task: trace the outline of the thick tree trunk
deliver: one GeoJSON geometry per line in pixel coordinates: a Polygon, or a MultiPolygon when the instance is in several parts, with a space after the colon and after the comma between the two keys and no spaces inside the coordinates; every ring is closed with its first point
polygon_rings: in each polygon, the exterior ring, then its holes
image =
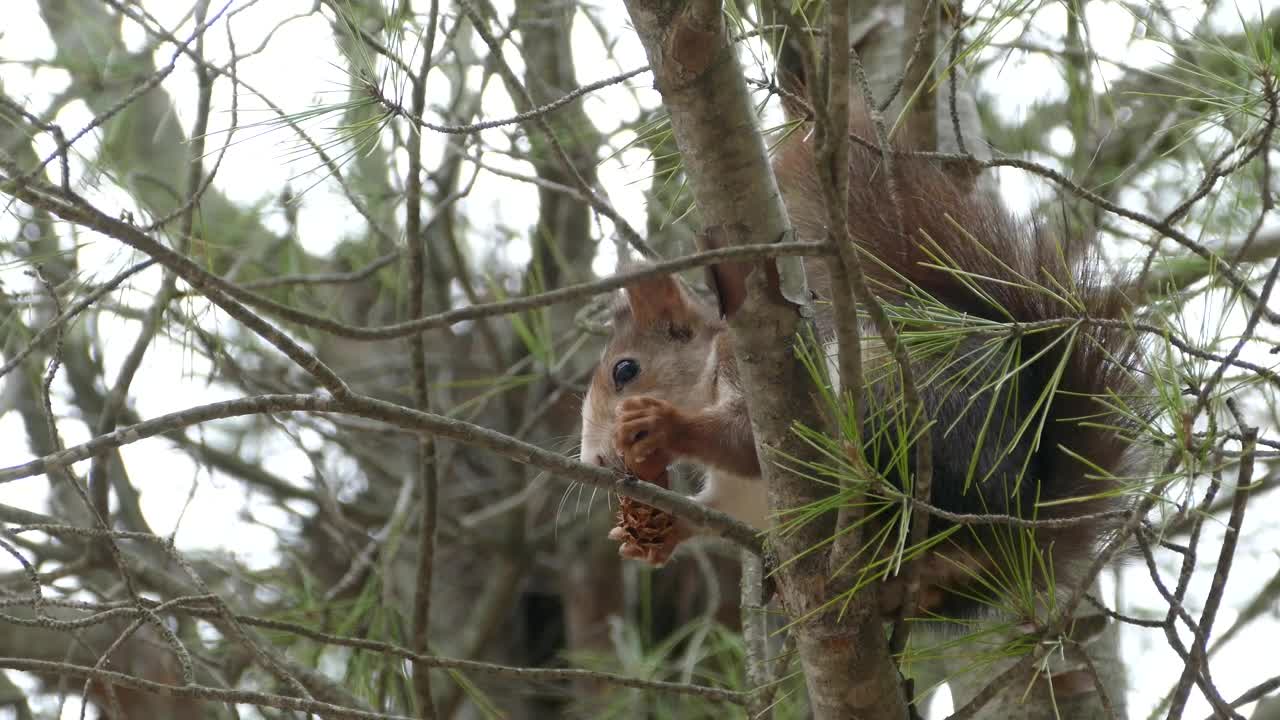
{"type": "MultiPolygon", "coordinates": [[[[662,2],[658,0],[631,0],[626,4],[652,66],[657,88],[661,92],[696,203],[707,228],[724,228],[733,244],[776,242],[790,235],[790,226],[773,175],[740,66],[725,30],[719,2],[662,2]]],[[[878,616],[864,599],[826,611],[821,608],[840,590],[831,581],[825,552],[804,553],[827,539],[834,530],[834,515],[813,521],[793,534],[772,536],[771,545],[782,568],[777,575],[779,591],[792,625],[815,718],[903,718],[905,709],[878,616]]],[[[764,274],[758,270],[750,276],[751,291],[746,305],[731,320],[758,447],[773,512],[816,501],[826,491],[815,483],[782,471],[772,460],[782,455],[802,458],[812,454],[790,430],[795,421],[815,428],[821,422],[810,394],[804,390],[807,377],[792,349],[801,320],[799,308],[779,295],[762,291],[764,274]]]]}

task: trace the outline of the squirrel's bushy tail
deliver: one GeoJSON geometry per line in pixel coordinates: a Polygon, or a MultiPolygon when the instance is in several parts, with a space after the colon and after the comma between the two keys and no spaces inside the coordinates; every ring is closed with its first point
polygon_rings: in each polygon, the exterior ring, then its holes
{"type": "MultiPolygon", "coordinates": [[[[933,504],[955,513],[1005,513],[1044,519],[1085,515],[1122,506],[1121,480],[1130,453],[1132,421],[1115,407],[1130,400],[1141,386],[1135,371],[1138,343],[1123,321],[1129,311],[1116,282],[1103,276],[1087,248],[1056,238],[1038,223],[1013,218],[994,197],[973,189],[967,178],[949,176],[934,160],[895,153],[893,188],[878,150],[850,143],[849,237],[864,251],[862,266],[874,291],[884,302],[901,306],[945,306],[954,322],[987,326],[956,334],[960,339],[944,351],[912,348],[913,370],[933,423],[933,504]]],[[[810,144],[802,126],[778,147],[774,168],[799,239],[826,240],[826,217],[810,144]]],[[[1109,529],[1102,523],[1084,523],[1037,534],[1037,544],[1052,554],[1056,571],[1062,576],[1074,562],[1086,558],[1109,529]]],[[[884,401],[896,386],[892,380],[877,380],[868,368],[872,396],[884,401]]],[[[866,434],[872,455],[887,433],[871,419],[866,434]]],[[[850,132],[864,139],[875,138],[866,119],[855,118],[850,132]]],[[[825,290],[819,263],[810,263],[815,286],[820,294],[825,290]]],[[[909,329],[930,329],[927,313],[910,322],[909,329]]],[[[900,485],[890,466],[880,470],[900,485]]],[[[931,532],[948,525],[934,519],[931,532]]]]}

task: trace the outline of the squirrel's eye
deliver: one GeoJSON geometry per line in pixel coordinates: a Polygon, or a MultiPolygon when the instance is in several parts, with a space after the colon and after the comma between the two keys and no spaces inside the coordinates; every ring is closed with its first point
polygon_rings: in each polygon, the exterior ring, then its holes
{"type": "Polygon", "coordinates": [[[622,386],[634,379],[640,373],[640,366],[634,359],[622,359],[615,364],[612,370],[612,377],[616,389],[620,390],[622,386]]]}

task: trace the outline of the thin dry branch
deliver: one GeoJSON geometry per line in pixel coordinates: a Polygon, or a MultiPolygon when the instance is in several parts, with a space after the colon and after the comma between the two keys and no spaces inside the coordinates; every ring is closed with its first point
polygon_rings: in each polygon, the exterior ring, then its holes
{"type": "MultiPolygon", "coordinates": [[[[425,433],[418,439],[416,471],[422,511],[419,530],[419,549],[412,612],[412,648],[423,652],[428,648],[439,497],[439,489],[436,459],[437,450],[434,436],[425,433]]],[[[427,234],[421,223],[422,194],[421,133],[410,132],[406,141],[409,160],[406,182],[405,224],[409,253],[409,319],[415,319],[424,315],[427,234]]],[[[429,412],[431,407],[427,376],[425,340],[422,331],[409,335],[409,346],[414,406],[418,411],[429,412]]],[[[436,706],[432,692],[430,672],[426,668],[415,666],[412,678],[415,703],[425,720],[436,720],[436,706]]],[[[411,100],[414,116],[420,116],[425,109],[426,81],[432,66],[431,52],[429,47],[423,54],[421,66],[414,78],[411,100]]],[[[434,44],[434,30],[439,10],[437,0],[432,0],[429,42],[434,44]]]]}
{"type": "Polygon", "coordinates": [[[0,188],[33,207],[39,207],[62,219],[102,233],[149,255],[194,287],[201,289],[208,299],[287,356],[336,396],[344,396],[348,391],[347,384],[316,356],[219,288],[217,283],[226,283],[201,268],[184,255],[159,243],[128,222],[105,214],[73,194],[63,192],[45,183],[23,179],[6,159],[0,157],[0,166],[11,176],[0,179],[0,188]]]}
{"type": "Polygon", "coordinates": [[[826,243],[782,242],[741,246],[701,252],[592,282],[582,283],[520,298],[454,309],[399,323],[363,328],[334,321],[329,317],[300,311],[249,291],[201,268],[185,256],[165,247],[126,222],[112,218],[76,197],[68,197],[45,183],[27,183],[11,178],[0,178],[0,189],[10,188],[13,195],[26,203],[105,234],[146,253],[165,266],[170,268],[234,317],[277,347],[337,395],[345,391],[345,384],[316,358],[268,323],[239,306],[241,302],[263,309],[285,320],[332,333],[337,336],[366,341],[392,339],[431,329],[444,328],[464,321],[534,309],[560,302],[567,302],[618,289],[637,279],[676,272],[730,260],[825,254],[826,243]]]}
{"type": "Polygon", "coordinates": [[[430,433],[465,444],[489,450],[499,455],[549,472],[558,477],[626,495],[690,521],[753,552],[760,553],[761,543],[755,530],[727,515],[678,494],[638,480],[546,450],[485,427],[353,393],[342,399],[312,395],[260,395],[198,406],[141,422],[23,464],[0,469],[0,484],[56,471],[100,452],[212,420],[252,415],[285,412],[341,413],[381,421],[406,430],[430,433]]]}
{"type": "MultiPolygon", "coordinates": [[[[654,259],[658,257],[641,236],[617,211],[588,184],[565,150],[544,114],[534,113],[532,119],[542,133],[558,160],[572,179],[575,186],[597,213],[609,219],[626,242],[644,257],[654,259]]],[[[460,0],[459,5],[490,50],[507,87],[514,90],[512,98],[517,108],[524,114],[533,110],[535,105],[530,95],[505,59],[502,46],[489,30],[486,22],[469,0],[460,0]]]]}
{"type": "Polygon", "coordinates": [[[294,697],[261,692],[210,687],[194,683],[181,685],[156,682],[118,672],[69,663],[22,658],[0,657],[0,668],[56,676],[82,679],[169,697],[181,697],[227,703],[243,704],[317,714],[324,718],[363,720],[416,720],[406,716],[355,709],[301,697],[294,697]]]}
{"type": "MultiPolygon", "coordinates": [[[[528,668],[418,653],[392,643],[324,632],[299,623],[238,613],[235,620],[246,626],[294,635],[328,645],[368,651],[406,660],[428,667],[534,682],[589,680],[604,682],[615,686],[698,697],[738,705],[746,703],[745,693],[702,685],[649,680],[605,672],[572,668],[528,668]]],[[[114,606],[73,601],[45,600],[44,605],[66,607],[93,613],[85,617],[69,620],[50,618],[36,620],[8,617],[6,621],[32,626],[44,626],[66,631],[85,628],[119,619],[136,617],[140,610],[131,606],[114,606]]],[[[218,609],[209,607],[212,597],[200,595],[188,595],[162,603],[149,600],[149,609],[159,614],[209,619],[217,617],[218,609]]],[[[36,597],[0,598],[0,608],[33,605],[36,597]]],[[[54,525],[51,530],[68,528],[54,525]]],[[[152,541],[165,542],[153,536],[152,541]]]]}

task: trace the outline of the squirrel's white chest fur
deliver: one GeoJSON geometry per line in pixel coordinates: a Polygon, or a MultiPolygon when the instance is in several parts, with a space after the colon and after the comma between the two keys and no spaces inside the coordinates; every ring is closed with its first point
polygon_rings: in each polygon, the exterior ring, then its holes
{"type": "Polygon", "coordinates": [[[769,510],[766,485],[761,477],[746,477],[718,470],[708,469],[705,476],[702,490],[693,496],[694,500],[726,513],[758,529],[766,529],[769,510]]]}

